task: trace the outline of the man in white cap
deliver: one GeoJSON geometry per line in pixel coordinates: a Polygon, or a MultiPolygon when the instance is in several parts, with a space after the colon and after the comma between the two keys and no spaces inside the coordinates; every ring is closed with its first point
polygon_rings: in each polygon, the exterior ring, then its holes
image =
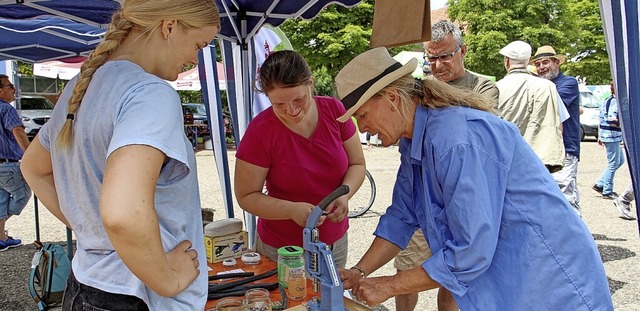
{"type": "Polygon", "coordinates": [[[553,82],[565,106],[569,113],[570,118],[563,122],[563,140],[565,148],[565,158],[564,165],[562,170],[553,174],[555,180],[569,202],[579,215],[580,214],[579,197],[579,193],[577,185],[577,178],[578,164],[580,153],[580,102],[578,82],[575,77],[568,76],[564,75],[560,69],[561,64],[567,59],[563,54],[557,54],[552,46],[543,46],[538,48],[531,62],[536,66],[539,77],[544,78],[553,82]]]}
{"type": "Polygon", "coordinates": [[[528,43],[521,41],[513,41],[501,49],[499,53],[504,56],[504,65],[507,72],[504,78],[496,83],[500,92],[499,103],[496,108],[498,112],[505,120],[515,123],[518,127],[521,134],[540,158],[549,171],[553,173],[562,169],[563,165],[565,152],[563,144],[561,114],[558,103],[559,97],[555,86],[551,81],[534,76],[527,68],[531,54],[531,47],[528,43]]]}

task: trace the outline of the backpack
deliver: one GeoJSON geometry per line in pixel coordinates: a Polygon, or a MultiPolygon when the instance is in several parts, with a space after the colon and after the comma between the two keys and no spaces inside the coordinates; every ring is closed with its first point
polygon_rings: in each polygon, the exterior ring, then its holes
{"type": "Polygon", "coordinates": [[[31,295],[37,304],[39,310],[45,310],[51,307],[58,306],[61,304],[67,280],[71,270],[71,262],[64,249],[61,245],[36,241],[34,243],[38,250],[33,257],[29,279],[29,290],[31,295]]]}

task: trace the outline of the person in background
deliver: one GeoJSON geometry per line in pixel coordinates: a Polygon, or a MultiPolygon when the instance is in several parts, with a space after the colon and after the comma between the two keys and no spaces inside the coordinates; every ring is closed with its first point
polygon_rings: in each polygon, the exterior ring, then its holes
{"type": "Polygon", "coordinates": [[[310,68],[301,55],[293,51],[286,50],[271,53],[260,68],[258,90],[267,94],[272,106],[259,114],[251,121],[237,151],[234,182],[236,197],[241,208],[258,217],[256,251],[277,262],[277,248],[292,245],[302,246],[304,229],[308,216],[317,204],[340,185],[349,185],[350,192],[334,201],[326,210],[328,214],[320,218],[318,226],[321,240],[332,248],[336,263],[340,268],[346,265],[348,249],[348,200],[361,186],[365,173],[365,161],[358,133],[352,120],[344,123],[335,120],[346,111],[341,103],[333,98],[313,95],[314,81],[310,68]],[[262,193],[265,182],[267,193],[262,193]]]}
{"type": "Polygon", "coordinates": [[[203,310],[207,299],[207,270],[195,156],[192,147],[184,133],[181,103],[178,94],[165,80],[176,80],[184,67],[197,64],[199,51],[208,45],[220,29],[220,17],[214,2],[203,0],[170,1],[166,0],[126,0],[114,14],[103,40],[89,56],[81,68],[81,73],[65,87],[49,121],[43,126],[24,156],[22,170],[37,196],[52,214],[74,231],[78,242],[63,300],[63,310],[203,310]]]}
{"type": "Polygon", "coordinates": [[[338,270],[345,289],[350,289],[355,299],[374,306],[394,296],[443,287],[449,290],[462,310],[614,310],[601,257],[588,228],[572,209],[547,170],[513,124],[490,113],[492,105],[480,95],[458,89],[436,80],[417,81],[411,75],[417,64],[415,60],[403,65],[393,59],[383,46],[365,52],[357,56],[341,69],[335,80],[338,93],[347,111],[339,120],[345,122],[353,115],[357,118],[359,130],[378,134],[384,147],[399,141],[401,162],[393,192],[392,203],[380,218],[373,243],[353,268],[338,270]],[[372,273],[390,261],[409,241],[418,228],[423,229],[433,255],[416,268],[393,275],[372,277],[372,273]]]}
{"type": "Polygon", "coordinates": [[[619,196],[615,199],[613,201],[614,206],[618,209],[620,218],[628,220],[633,220],[637,218],[633,214],[631,210],[631,202],[635,200],[635,196],[634,194],[632,185],[629,185],[622,195],[619,196]]]}
{"type": "Polygon", "coordinates": [[[547,80],[532,75],[527,69],[531,54],[531,47],[528,43],[521,41],[513,41],[501,49],[499,53],[504,56],[504,65],[507,72],[504,78],[496,83],[500,91],[500,102],[496,109],[503,119],[515,123],[521,134],[540,158],[543,163],[551,173],[558,171],[562,168],[565,154],[562,133],[562,126],[559,105],[565,106],[558,103],[559,97],[554,84],[547,80]]]}
{"type": "Polygon", "coordinates": [[[617,198],[617,194],[613,191],[613,182],[616,170],[621,167],[624,162],[624,154],[621,147],[622,139],[622,131],[620,125],[618,110],[618,104],[616,100],[613,82],[611,82],[611,95],[604,103],[600,105],[600,111],[598,135],[598,144],[606,149],[607,164],[601,175],[591,188],[601,194],[602,198],[612,200],[617,198]]]}
{"type": "MultiPolygon", "coordinates": [[[[448,20],[442,20],[432,25],[432,40],[424,43],[425,51],[425,63],[429,64],[432,75],[428,78],[434,78],[455,87],[480,94],[492,103],[494,107],[498,105],[499,91],[494,82],[482,77],[473,74],[464,68],[464,59],[468,47],[463,43],[462,32],[459,27],[448,20]]],[[[417,230],[408,247],[400,252],[394,261],[394,267],[400,271],[409,270],[418,266],[431,255],[422,231],[417,230]]],[[[418,292],[395,297],[397,311],[409,311],[414,310],[419,298],[418,292]]],[[[437,303],[439,311],[459,310],[451,294],[445,288],[441,288],[438,293],[437,303]]]]}
{"type": "Polygon", "coordinates": [[[564,75],[559,68],[566,59],[565,55],[557,54],[552,46],[543,46],[538,48],[531,62],[536,67],[539,77],[553,81],[564,105],[569,113],[569,118],[562,123],[563,129],[563,141],[565,149],[565,158],[563,167],[560,171],[553,173],[553,176],[566,198],[579,215],[581,215],[580,204],[579,206],[580,198],[577,182],[578,165],[580,154],[580,101],[578,83],[574,77],[564,75]]]}
{"type": "Polygon", "coordinates": [[[15,87],[10,81],[8,75],[0,74],[0,252],[13,248],[18,247],[22,244],[21,240],[8,236],[7,231],[5,231],[6,223],[10,217],[20,214],[30,199],[31,191],[28,185],[25,181],[20,171],[20,161],[29,144],[28,138],[25,132],[21,118],[14,107],[9,104],[15,100],[15,87]]]}

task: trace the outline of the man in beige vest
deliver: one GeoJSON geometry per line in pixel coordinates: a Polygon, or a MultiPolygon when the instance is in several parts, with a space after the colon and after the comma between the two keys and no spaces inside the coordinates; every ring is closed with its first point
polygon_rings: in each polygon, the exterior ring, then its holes
{"type": "Polygon", "coordinates": [[[521,41],[513,41],[499,51],[504,57],[504,65],[507,72],[504,78],[496,83],[500,92],[498,105],[496,109],[503,119],[515,123],[518,127],[521,134],[551,173],[558,171],[563,167],[565,153],[562,134],[562,122],[558,102],[559,96],[554,83],[548,80],[534,76],[527,68],[531,55],[531,47],[528,43],[521,41]]]}

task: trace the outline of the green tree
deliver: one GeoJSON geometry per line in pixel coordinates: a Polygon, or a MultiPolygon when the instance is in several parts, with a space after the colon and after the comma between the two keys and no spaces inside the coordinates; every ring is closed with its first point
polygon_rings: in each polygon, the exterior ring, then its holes
{"type": "Polygon", "coordinates": [[[448,13],[451,19],[460,22],[465,30],[465,42],[469,48],[464,63],[471,70],[481,73],[495,76],[499,79],[504,76],[503,58],[498,52],[502,47],[514,40],[520,40],[530,43],[534,50],[541,45],[552,45],[558,53],[578,54],[577,45],[581,35],[577,19],[568,0],[449,0],[449,6],[448,13]]]}
{"type": "Polygon", "coordinates": [[[602,21],[598,2],[594,0],[578,0],[570,3],[570,8],[576,18],[579,29],[578,39],[575,43],[575,53],[570,55],[571,61],[562,67],[570,75],[578,76],[588,84],[595,85],[609,84],[612,78],[602,25],[602,21]]]}

